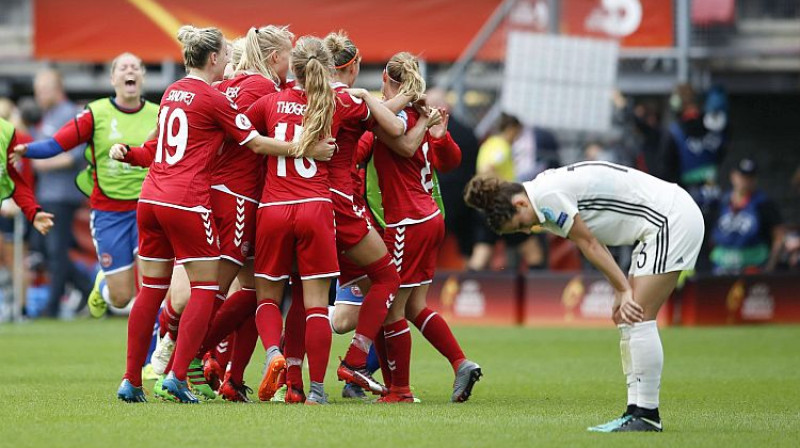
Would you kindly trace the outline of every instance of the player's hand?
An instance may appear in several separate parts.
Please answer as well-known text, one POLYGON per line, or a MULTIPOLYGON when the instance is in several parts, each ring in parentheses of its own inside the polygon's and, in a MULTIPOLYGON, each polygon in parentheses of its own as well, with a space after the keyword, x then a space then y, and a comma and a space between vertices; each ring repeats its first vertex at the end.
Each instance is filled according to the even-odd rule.
POLYGON ((442 119, 440 124, 430 127, 429 132, 432 137, 436 139, 444 138, 447 132, 447 128, 449 119, 449 113, 445 110, 439 109, 442 119))
POLYGON ((643 308, 633 300, 632 290, 629 288, 623 291, 615 291, 615 303, 612 312, 615 322, 620 323, 632 324, 642 321, 644 316, 643 308))
POLYGON ((369 95, 371 94, 365 89, 361 88, 347 88, 349 89, 345 89, 345 92, 356 98, 363 99, 369 95))
POLYGON ((19 163, 26 153, 28 148, 26 144, 18 144, 13 148, 13 152, 10 156, 10 161, 13 165, 19 163))
POLYGON ((128 152, 128 147, 125 145, 117 143, 112 146, 109 152, 109 157, 114 160, 123 161, 128 152))
POLYGON ((316 160, 325 161, 330 160, 334 152, 337 148, 334 138, 330 137, 329 138, 323 139, 319 141, 304 154, 304 157, 310 157, 316 160))
POLYGON ((43 211, 38 211, 34 218, 33 225, 36 230, 43 235, 47 235, 53 226, 54 224, 54 215, 43 211))
POLYGON ((442 123, 443 118, 440 109, 431 109, 429 115, 427 116, 427 120, 426 127, 429 129, 442 123))

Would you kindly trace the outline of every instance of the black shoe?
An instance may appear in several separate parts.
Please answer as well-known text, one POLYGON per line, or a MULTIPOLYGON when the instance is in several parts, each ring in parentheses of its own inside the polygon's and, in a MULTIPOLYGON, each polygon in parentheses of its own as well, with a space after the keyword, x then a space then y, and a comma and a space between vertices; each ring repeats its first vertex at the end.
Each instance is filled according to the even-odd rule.
POLYGON ((653 420, 643 417, 636 417, 636 416, 611 432, 662 432, 662 425, 660 420, 658 421, 653 420))

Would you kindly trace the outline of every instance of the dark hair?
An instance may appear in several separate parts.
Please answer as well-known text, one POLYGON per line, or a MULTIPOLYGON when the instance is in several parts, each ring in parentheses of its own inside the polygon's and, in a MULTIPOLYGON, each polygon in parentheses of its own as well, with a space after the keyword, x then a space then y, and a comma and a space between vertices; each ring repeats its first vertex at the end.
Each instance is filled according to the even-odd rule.
POLYGON ((497 128, 498 132, 502 132, 511 127, 522 127, 521 123, 515 116, 504 113, 502 113, 498 121, 497 128))
POLYGON ((512 219, 516 212, 516 208, 512 202, 513 195, 525 192, 522 184, 504 181, 496 177, 479 175, 474 177, 469 181, 464 190, 464 200, 467 205, 482 212, 488 224, 495 232, 499 233, 502 226, 512 219))

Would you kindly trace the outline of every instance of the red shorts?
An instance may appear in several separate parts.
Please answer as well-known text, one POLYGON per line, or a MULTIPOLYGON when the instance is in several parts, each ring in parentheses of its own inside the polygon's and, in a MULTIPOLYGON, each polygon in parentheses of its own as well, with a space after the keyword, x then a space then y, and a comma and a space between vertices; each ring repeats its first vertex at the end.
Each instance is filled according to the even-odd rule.
POLYGON ((362 240, 374 226, 366 209, 366 204, 362 197, 356 195, 353 201, 333 191, 332 197, 334 206, 336 226, 336 238, 338 253, 338 259, 341 273, 339 277, 339 286, 347 286, 367 276, 363 268, 348 258, 344 253, 362 240))
POLYGON ((262 206, 258 208, 257 217, 255 276, 275 281, 289 278, 296 257, 298 272, 303 280, 339 276, 336 247, 334 217, 332 204, 326 200, 293 204, 262 206))
POLYGON ((390 254, 394 259, 401 282, 400 287, 412 287, 431 283, 434 275, 439 249, 444 238, 444 220, 441 214, 437 214, 434 218, 418 223, 393 227, 386 227, 384 235, 384 241, 390 254))
POLYGON ((256 212, 258 208, 258 203, 247 199, 214 189, 211 189, 211 196, 212 207, 215 223, 219 233, 220 249, 221 258, 229 260, 239 265, 243 265, 246 259, 252 257, 256 225, 256 212))
POLYGON ((218 260, 220 255, 218 235, 212 214, 208 212, 195 211, 183 208, 177 208, 166 205, 159 205, 139 201, 137 211, 137 222, 139 234, 139 258, 150 261, 170 261, 175 258, 178 263, 206 260, 218 260))
POLYGON ((335 215, 336 231, 336 240, 338 252, 344 252, 350 249, 361 241, 368 233, 372 226, 365 208, 365 203, 363 207, 358 207, 354 202, 352 197, 345 197, 341 194, 337 192, 332 192, 331 196, 335 215))

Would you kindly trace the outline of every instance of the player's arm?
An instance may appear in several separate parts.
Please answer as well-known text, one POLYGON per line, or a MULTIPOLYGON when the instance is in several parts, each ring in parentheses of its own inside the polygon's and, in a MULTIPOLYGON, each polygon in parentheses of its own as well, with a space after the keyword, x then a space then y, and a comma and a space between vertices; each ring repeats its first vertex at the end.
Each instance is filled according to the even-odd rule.
POLYGON ((397 116, 397 112, 393 112, 365 89, 347 89, 347 92, 354 97, 363 100, 369 110, 371 117, 378 126, 388 135, 392 137, 399 137, 405 133, 406 129, 405 123, 401 118, 397 116))
POLYGON ((760 218, 770 237, 770 255, 764 269, 768 272, 774 271, 777 265, 782 251, 786 230, 779 211, 775 204, 771 201, 767 200, 760 206, 759 211, 760 218))
MULTIPOLYGON (((11 160, 11 153, 9 152, 6 162, 6 171, 14 183, 15 187, 12 197, 25 216, 41 234, 46 235, 53 226, 53 215, 43 211, 41 207, 37 202, 32 188, 23 177, 19 174, 11 160)), ((12 147, 16 142, 16 136, 13 136, 9 146, 12 147)))
POLYGON ((432 162, 437 171, 444 173, 448 172, 456 168, 460 165, 462 156, 460 148, 447 130, 447 126, 449 119, 449 114, 445 111, 441 111, 442 115, 442 122, 438 125, 431 127, 429 131, 429 139, 432 158, 432 162))
MULTIPOLYGON (((335 149, 335 139, 331 138, 321 140, 314 146, 308 149, 306 153, 300 154, 300 149, 294 142, 287 142, 264 136, 267 132, 267 120, 269 113, 267 97, 265 97, 252 104, 245 114, 239 114, 245 118, 251 131, 239 144, 244 145, 257 154, 276 156, 295 157, 308 157, 324 161, 330 160, 335 149)), ((245 124, 239 118, 240 124, 245 124)))
POLYGON ((399 94, 394 97, 390 99, 383 102, 382 104, 394 114, 396 115, 401 111, 412 101, 413 97, 407 94, 399 94))
MULTIPOLYGON (((12 162, 16 163, 19 157, 24 157, 34 159, 49 159, 69 150, 81 144, 87 143, 92 137, 94 128, 93 115, 89 109, 85 109, 58 130, 53 137, 32 143, 14 145, 12 162)), ((63 161, 61 168, 71 166, 63 161)))
POLYGON ((403 135, 399 137, 392 137, 388 135, 379 128, 374 130, 374 134, 390 148, 399 155, 406 158, 412 157, 423 141, 426 133, 429 128, 440 123, 442 118, 440 112, 435 109, 428 115, 422 115, 412 128, 403 135))
POLYGON ((606 246, 598 241, 577 213, 575 214, 571 229, 568 234, 568 238, 573 241, 590 263, 603 273, 606 278, 615 290, 615 300, 612 312, 616 313, 619 308, 622 321, 626 323, 640 322, 643 318, 643 308, 633 301, 632 289, 625 275, 616 263, 606 246))
POLYGON ((145 142, 143 146, 139 147, 132 147, 122 144, 114 144, 109 153, 109 157, 116 160, 127 163, 134 166, 149 168, 154 161, 157 144, 157 142, 154 138, 145 142))

